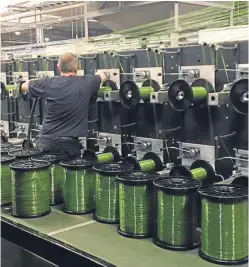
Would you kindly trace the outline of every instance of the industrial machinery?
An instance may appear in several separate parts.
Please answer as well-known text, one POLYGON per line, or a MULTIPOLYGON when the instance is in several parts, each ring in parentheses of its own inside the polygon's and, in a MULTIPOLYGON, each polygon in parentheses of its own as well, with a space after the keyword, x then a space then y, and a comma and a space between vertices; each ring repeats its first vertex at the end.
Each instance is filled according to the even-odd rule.
MULTIPOLYGON (((90 230, 103 233, 94 222, 111 223, 121 223, 115 233, 132 238, 152 237, 155 244, 165 249, 182 250, 193 249, 200 245, 195 225, 201 227, 196 219, 200 212, 200 205, 205 212, 212 204, 212 199, 223 208, 226 200, 222 198, 227 194, 231 203, 238 203, 236 210, 230 209, 227 216, 232 212, 246 211, 247 197, 244 186, 248 186, 248 53, 248 41, 215 45, 201 45, 155 49, 148 48, 133 51, 107 52, 78 56, 79 75, 93 75, 99 70, 106 72, 107 80, 90 100, 88 116, 88 135, 80 138, 84 147, 81 159, 64 160, 60 167, 64 172, 66 177, 59 186, 65 196, 64 211, 69 214, 63 214, 65 221, 76 214, 94 213, 93 220, 83 215, 76 218, 84 222, 74 223, 80 231, 71 227, 72 221, 64 227, 73 235, 77 235, 77 240, 81 239, 81 229, 87 224, 90 230), (156 207, 157 233, 151 229, 151 217, 154 212, 150 207, 156 207), (188 199, 188 212, 182 215, 182 208, 188 199), (152 193, 155 188, 155 206, 151 206, 152 193), (173 230, 177 228, 182 234, 178 236, 173 230), (138 228, 134 218, 141 222, 138 228), (173 218, 181 218, 178 223, 173 218), (201 197, 195 198, 198 191, 201 197), (238 189, 238 195, 232 193, 238 189), (172 214, 169 218, 165 214, 172 214)), ((13 90, 20 81, 34 78, 59 76, 56 66, 58 57, 41 56, 36 59, 18 59, 2 62, 1 83, 1 122, 7 133, 11 143, 12 137, 27 138, 29 117, 32 109, 33 115, 31 141, 35 142, 42 126, 46 104, 44 100, 38 98, 36 107, 32 98, 26 95, 17 96, 13 90)), ((208 261, 234 263, 233 255, 228 254, 228 261, 217 254, 209 258, 210 248, 201 243, 200 256, 208 261)), ((23 160, 21 164, 12 163, 12 169, 18 173, 20 168, 29 168, 28 177, 38 173, 39 162, 33 165, 27 160, 23 160)), ((236 248, 238 255, 238 264, 247 261, 245 249, 247 242, 243 240, 243 252, 236 248)), ((53 229, 47 235, 55 239, 64 236, 64 230, 58 232, 53 229)), ((41 214, 50 213, 50 208, 46 205, 41 214)), ((51 208, 51 214, 56 209, 62 209, 56 205, 51 208)), ((88 237, 89 232, 84 230, 83 238, 88 237)), ((111 226, 107 229, 108 236, 112 234, 111 226)), ((50 172, 44 162, 44 172, 50 172)), ((21 152, 17 150, 13 155, 18 157, 21 152)), ((201 221, 206 228, 208 219, 201 221)), ((12 151, 5 147, 2 152, 12 151)), ((56 170, 52 169, 52 173, 56 176, 56 170)), ((214 225, 218 220, 211 220, 214 225)), ((213 204, 216 213, 218 208, 213 204)), ((208 211, 202 217, 208 216, 208 211)), ((142 243, 141 247, 148 244, 142 243)))

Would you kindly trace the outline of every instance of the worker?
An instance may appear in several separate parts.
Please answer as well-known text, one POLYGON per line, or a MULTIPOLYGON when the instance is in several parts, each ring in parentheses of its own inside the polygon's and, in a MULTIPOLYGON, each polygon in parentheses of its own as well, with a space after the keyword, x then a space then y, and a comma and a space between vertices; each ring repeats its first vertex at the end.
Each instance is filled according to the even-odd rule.
POLYGON ((88 115, 89 101, 92 95, 96 93, 100 89, 100 84, 106 80, 106 75, 102 72, 96 72, 95 76, 83 75, 85 76, 77 76, 77 57, 71 53, 66 52, 59 57, 57 66, 61 76, 31 80, 24 82, 20 85, 20 91, 23 93, 28 93, 33 97, 37 97, 45 99, 47 104, 40 136, 38 141, 36 147, 44 152, 55 153, 66 153, 70 158, 80 157, 82 145, 79 141, 79 137, 86 137, 88 133, 88 115))

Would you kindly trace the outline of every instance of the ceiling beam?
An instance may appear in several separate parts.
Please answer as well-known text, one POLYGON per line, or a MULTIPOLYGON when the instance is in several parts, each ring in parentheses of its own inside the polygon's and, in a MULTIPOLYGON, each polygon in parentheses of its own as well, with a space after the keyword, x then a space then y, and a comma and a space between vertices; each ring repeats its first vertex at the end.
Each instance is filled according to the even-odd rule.
POLYGON ((177 2, 185 4, 197 5, 201 6, 210 7, 222 8, 221 9, 233 10, 234 8, 231 4, 229 7, 229 5, 217 3, 205 1, 190 1, 181 0, 177 1, 177 2))
MULTIPOLYGON (((13 27, 2 29, 2 33, 17 31, 26 29, 30 28, 34 28, 51 25, 56 24, 61 24, 61 23, 84 19, 84 14, 80 15, 79 15, 68 17, 62 17, 58 19, 54 20, 43 21, 29 24, 29 26, 21 27, 13 27)), ((88 12, 88 17, 95 18, 99 17, 113 14, 121 12, 123 12, 130 9, 130 8, 142 6, 149 5, 157 3, 161 3, 161 1, 147 1, 145 2, 140 2, 124 6, 125 7, 106 8, 108 9, 99 10, 88 12)), ((39 12, 37 15, 40 14, 39 12)), ((69 8, 68 6, 67 9, 69 8)))
POLYGON ((34 11, 23 12, 21 13, 11 15, 7 16, 9 15, 0 18, 0 22, 9 21, 24 18, 31 17, 39 15, 51 13, 55 12, 69 9, 74 8, 76 8, 84 6, 84 3, 79 3, 81 4, 67 5, 55 8, 48 9, 39 11, 39 9, 38 9, 34 11))

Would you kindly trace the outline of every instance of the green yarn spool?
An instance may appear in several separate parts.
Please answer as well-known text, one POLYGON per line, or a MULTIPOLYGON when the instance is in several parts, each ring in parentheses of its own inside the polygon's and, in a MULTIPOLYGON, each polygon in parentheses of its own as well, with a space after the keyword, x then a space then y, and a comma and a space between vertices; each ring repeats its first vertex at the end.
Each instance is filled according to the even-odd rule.
POLYGON ((126 164, 110 163, 108 164, 98 164, 94 165, 93 169, 97 172, 96 178, 95 197, 95 210, 94 217, 97 221, 105 223, 117 223, 119 219, 119 208, 118 195, 119 197, 118 190, 118 183, 116 179, 116 175, 127 172, 131 171, 133 168, 133 166, 126 164))
POLYGON ((189 250, 195 248, 200 244, 197 232, 197 190, 201 183, 202 182, 196 180, 182 177, 175 177, 173 178, 159 178, 154 181, 154 185, 156 192, 156 222, 153 240, 155 244, 163 248, 174 250, 189 250))
POLYGON ((108 163, 113 161, 114 159, 114 155, 110 152, 106 153, 102 153, 98 154, 97 153, 98 163, 108 163))
POLYGON ((103 97, 105 93, 113 91, 112 90, 112 88, 108 86, 103 86, 105 87, 101 87, 98 91, 97 96, 99 97, 103 97))
POLYGON ((67 213, 74 214, 84 214, 91 213, 94 208, 94 186, 95 178, 92 169, 93 164, 96 163, 96 160, 88 159, 75 159, 73 160, 62 161, 61 164, 65 169, 65 179, 62 186, 63 191, 64 203, 63 211, 67 213))
POLYGON ((247 262, 248 258, 248 188, 238 185, 208 185, 202 187, 198 190, 201 196, 202 209, 201 226, 202 230, 201 241, 201 246, 199 250, 199 255, 204 259, 211 262, 228 265, 238 265, 247 262))
POLYGON ((207 177, 207 173, 205 169, 203 168, 195 168, 197 169, 193 169, 189 172, 191 172, 192 176, 194 179, 202 181, 206 179, 207 177))
POLYGON ((147 87, 140 87, 139 90, 140 98, 144 99, 145 100, 150 98, 150 94, 154 92, 154 91, 153 87, 149 86, 147 87))
POLYGON ((42 155, 36 156, 31 158, 32 160, 41 161, 46 161, 50 163, 50 169, 51 189, 51 198, 50 203, 51 205, 55 205, 60 203, 63 201, 62 190, 62 181, 63 183, 65 173, 63 168, 60 164, 61 161, 66 159, 68 157, 64 154, 44 154, 42 155))
POLYGON ((21 161, 10 164, 10 168, 12 169, 12 215, 16 217, 23 218, 29 218, 40 217, 49 214, 51 210, 50 207, 50 183, 49 162, 35 161, 31 161, 27 160, 25 161, 21 161))
POLYGON ((15 158, 10 156, 2 156, 1 154, 1 191, 0 196, 1 206, 3 206, 11 204, 11 170, 9 166, 9 164, 13 162, 15 158))
POLYGON ((197 101, 202 100, 206 98, 208 94, 207 90, 204 87, 200 86, 195 86, 197 87, 192 87, 192 91, 194 99, 195 100, 197 101))
POLYGON ((146 171, 144 172, 149 171, 154 171, 156 167, 156 165, 154 161, 152 160, 143 160, 139 161, 139 163, 141 171, 146 171))
POLYGON ((156 173, 148 173, 144 172, 134 171, 134 172, 117 175, 117 179, 119 183, 119 213, 120 221, 118 231, 122 236, 134 238, 144 238, 152 236, 152 225, 153 193, 153 181, 160 176, 156 173))

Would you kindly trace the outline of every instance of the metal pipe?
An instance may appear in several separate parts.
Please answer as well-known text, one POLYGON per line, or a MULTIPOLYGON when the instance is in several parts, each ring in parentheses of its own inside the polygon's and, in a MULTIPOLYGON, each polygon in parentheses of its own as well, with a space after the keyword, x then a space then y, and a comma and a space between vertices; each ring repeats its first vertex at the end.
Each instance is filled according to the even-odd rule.
POLYGON ((84 33, 85 37, 84 35, 86 41, 88 41, 89 34, 88 25, 88 14, 87 5, 87 1, 84 1, 84 27, 85 27, 84 31, 85 29, 84 33))

